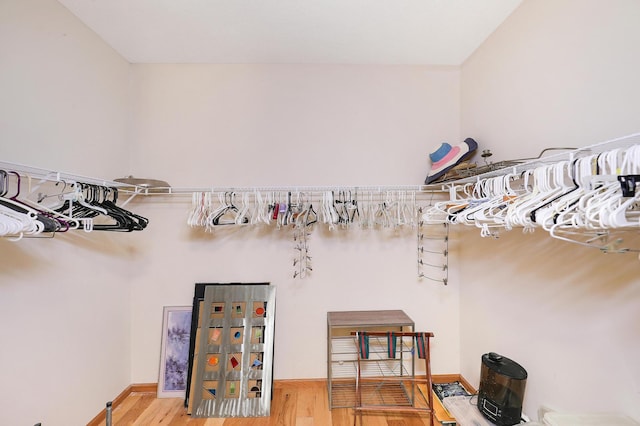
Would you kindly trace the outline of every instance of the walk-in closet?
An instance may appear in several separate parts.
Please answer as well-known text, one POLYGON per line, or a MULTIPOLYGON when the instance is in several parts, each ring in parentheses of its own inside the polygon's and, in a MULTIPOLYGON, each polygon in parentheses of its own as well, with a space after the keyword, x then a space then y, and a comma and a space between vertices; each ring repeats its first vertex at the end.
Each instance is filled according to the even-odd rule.
MULTIPOLYGON (((114 402, 113 414, 133 404, 118 398, 133 389, 165 407, 122 422, 128 424, 225 424, 224 419, 261 415, 263 424, 353 424, 355 401, 342 399, 340 379, 356 377, 357 366, 385 364, 365 359, 358 331, 370 332, 371 354, 385 354, 374 345, 390 343, 380 329, 400 335, 398 354, 389 352, 387 365, 408 365, 413 377, 459 378, 475 391, 480 386, 484 356, 493 353, 518 362, 528 373, 521 412, 534 423, 545 412, 618 415, 640 423, 640 244, 636 185, 640 182, 640 27, 640 3, 634 0, 574 0, 410 1, 232 2, 167 1, 1 0, 0 5, 0 255, 1 425, 69 426, 106 423, 106 402, 114 402), (193 390, 183 389, 194 406, 166 405, 172 394, 155 396, 165 380, 169 313, 197 312, 203 320, 179 319, 194 333, 182 341, 189 351, 193 390), (425 183, 438 147, 472 149, 456 176, 425 183), (418 353, 423 336, 429 336, 429 375, 418 353), (216 405, 224 397, 239 400, 216 405)), ((362 424, 417 424, 400 415, 384 423, 364 412, 362 424)))

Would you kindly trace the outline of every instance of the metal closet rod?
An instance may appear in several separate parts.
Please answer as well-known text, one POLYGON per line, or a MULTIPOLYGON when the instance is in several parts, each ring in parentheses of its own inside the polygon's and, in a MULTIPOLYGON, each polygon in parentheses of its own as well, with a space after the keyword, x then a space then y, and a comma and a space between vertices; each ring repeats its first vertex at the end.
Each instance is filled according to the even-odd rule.
POLYGON ((434 188, 433 186, 428 187, 425 185, 331 185, 327 186, 258 186, 254 187, 250 186, 236 187, 232 186, 220 187, 203 187, 151 188, 143 189, 141 193, 145 195, 190 195, 196 192, 205 192, 215 193, 228 192, 239 193, 266 192, 283 193, 287 192, 298 193, 314 193, 332 191, 353 191, 376 192, 394 191, 423 192, 446 191, 445 187, 434 188))

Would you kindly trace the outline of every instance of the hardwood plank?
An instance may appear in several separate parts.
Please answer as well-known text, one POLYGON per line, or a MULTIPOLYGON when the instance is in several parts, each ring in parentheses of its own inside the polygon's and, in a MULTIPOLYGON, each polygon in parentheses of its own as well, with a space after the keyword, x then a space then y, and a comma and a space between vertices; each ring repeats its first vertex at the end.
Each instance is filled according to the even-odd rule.
POLYGON ((207 419, 197 419, 201 422, 195 423, 195 425, 200 426, 223 426, 227 424, 227 419, 219 418, 211 418, 207 419))
POLYGON ((313 417, 296 417, 296 419, 295 426, 313 426, 315 425, 313 417))
MULTIPOLYGON (((158 384, 156 383, 143 383, 141 384, 134 384, 129 386, 115 398, 112 401, 112 413, 120 404, 124 402, 129 395, 133 393, 156 393, 158 384)), ((106 406, 96 417, 87 423, 87 426, 97 426, 106 423, 106 406)))
POLYGON ((286 426, 295 425, 295 416, 297 401, 297 394, 291 387, 281 386, 274 386, 274 398, 271 404, 271 410, 270 425, 275 426, 286 426))
POLYGON ((315 381, 313 382, 305 382, 291 385, 296 387, 297 391, 296 422, 296 426, 331 425, 331 420, 329 416, 322 416, 323 411, 328 414, 328 400, 326 390, 326 381, 315 381))
POLYGON ((130 396, 136 399, 136 400, 132 407, 127 410, 122 412, 122 417, 119 417, 120 407, 117 407, 113 412, 113 423, 119 426, 131 426, 149 406, 156 399, 156 394, 150 393, 142 393, 138 394, 133 394, 130 396))
POLYGON ((270 422, 270 417, 251 417, 247 418, 229 418, 224 422, 224 426, 246 426, 250 424, 252 426, 256 425, 257 426, 269 426, 270 422))
POLYGON ((222 426, 226 424, 227 419, 221 418, 209 418, 205 419, 198 419, 202 421, 202 423, 197 423, 198 426, 222 426))
MULTIPOLYGON (((112 422, 116 424, 120 424, 123 420, 123 416, 133 408, 137 404, 138 404, 144 394, 138 393, 131 393, 119 404, 113 409, 112 414, 112 422)), ((101 421, 95 425, 104 426, 107 420, 103 417, 101 421)))
POLYGON ((325 380, 317 381, 317 388, 313 389, 316 396, 314 402, 313 412, 314 424, 317 426, 332 425, 331 411, 329 409, 327 384, 325 380))
POLYGON ((315 409, 315 401, 317 397, 317 386, 310 384, 305 388, 300 389, 296 386, 297 402, 295 415, 296 419, 313 417, 315 409))
MULTIPOLYGON (((394 417, 393 420, 389 420, 388 423, 389 426, 396 424, 399 426, 422 426, 429 425, 429 415, 419 415, 415 414, 413 415, 406 415, 402 417, 394 417), (393 422, 399 422, 397 423, 391 423, 393 422)), ((436 422, 434 418, 434 424, 436 422)))
POLYGON ((194 426, 197 424, 196 419, 192 419, 190 415, 187 414, 187 410, 184 406, 184 400, 180 399, 179 402, 179 406, 180 408, 168 424, 168 426, 183 426, 187 425, 194 426))
POLYGON ((353 410, 349 408, 338 408, 331 410, 331 416, 332 422, 330 423, 334 426, 352 425, 354 421, 354 417, 353 410))
MULTIPOLYGON (((192 418, 188 413, 181 398, 156 398, 156 392, 133 392, 126 396, 113 410, 113 424, 119 426, 165 425, 170 426, 350 426, 354 424, 354 412, 352 408, 336 408, 329 411, 326 380, 285 380, 274 382, 270 417, 234 418, 192 418)), ((359 420, 357 425, 372 426, 429 426, 429 417, 406 413, 364 413, 362 424, 359 420)), ((105 426, 104 418, 101 423, 91 423, 91 426, 105 426)), ((454 380, 460 380, 460 376, 456 376, 454 380)))
MULTIPOLYGON (((375 412, 367 412, 362 414, 362 424, 358 418, 358 425, 375 426, 388 426, 388 420, 387 415, 375 412)), ((353 421, 353 419, 350 420, 353 421)))
POLYGON ((172 398, 165 398, 161 399, 155 399, 141 415, 136 420, 132 426, 157 425, 166 424, 170 423, 173 418, 181 407, 176 404, 176 399, 172 398))

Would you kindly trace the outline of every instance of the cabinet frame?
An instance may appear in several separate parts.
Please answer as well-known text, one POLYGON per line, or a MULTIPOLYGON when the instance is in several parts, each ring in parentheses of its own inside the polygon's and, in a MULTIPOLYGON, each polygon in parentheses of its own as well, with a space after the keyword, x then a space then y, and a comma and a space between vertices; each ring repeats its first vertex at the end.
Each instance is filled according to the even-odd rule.
MULTIPOLYGON (((416 324, 403 310, 372 310, 370 311, 335 311, 327 313, 327 379, 329 408, 351 408, 355 406, 356 400, 356 383, 358 358, 357 351, 357 343, 352 333, 358 331, 385 332, 389 331, 400 332, 413 332, 416 324)), ((405 355, 408 351, 412 351, 412 347, 398 348, 398 359, 391 361, 381 358, 372 360, 378 369, 378 375, 388 374, 400 367, 399 374, 414 376, 415 370, 414 357, 405 355)), ((377 350, 373 350, 372 354, 376 354, 377 350)))

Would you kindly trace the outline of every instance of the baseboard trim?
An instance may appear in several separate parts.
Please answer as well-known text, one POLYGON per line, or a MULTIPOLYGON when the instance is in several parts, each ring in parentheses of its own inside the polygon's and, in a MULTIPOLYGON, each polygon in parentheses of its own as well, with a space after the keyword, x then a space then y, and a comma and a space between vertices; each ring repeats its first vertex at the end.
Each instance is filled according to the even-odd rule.
MULTIPOLYGON (((121 403, 132 393, 157 393, 158 383, 143 383, 141 384, 134 384, 130 385, 126 388, 117 396, 113 399, 112 404, 112 409, 114 409, 121 403)), ((100 413, 89 422, 88 421, 87 426, 98 426, 106 420, 106 406, 100 413)))

